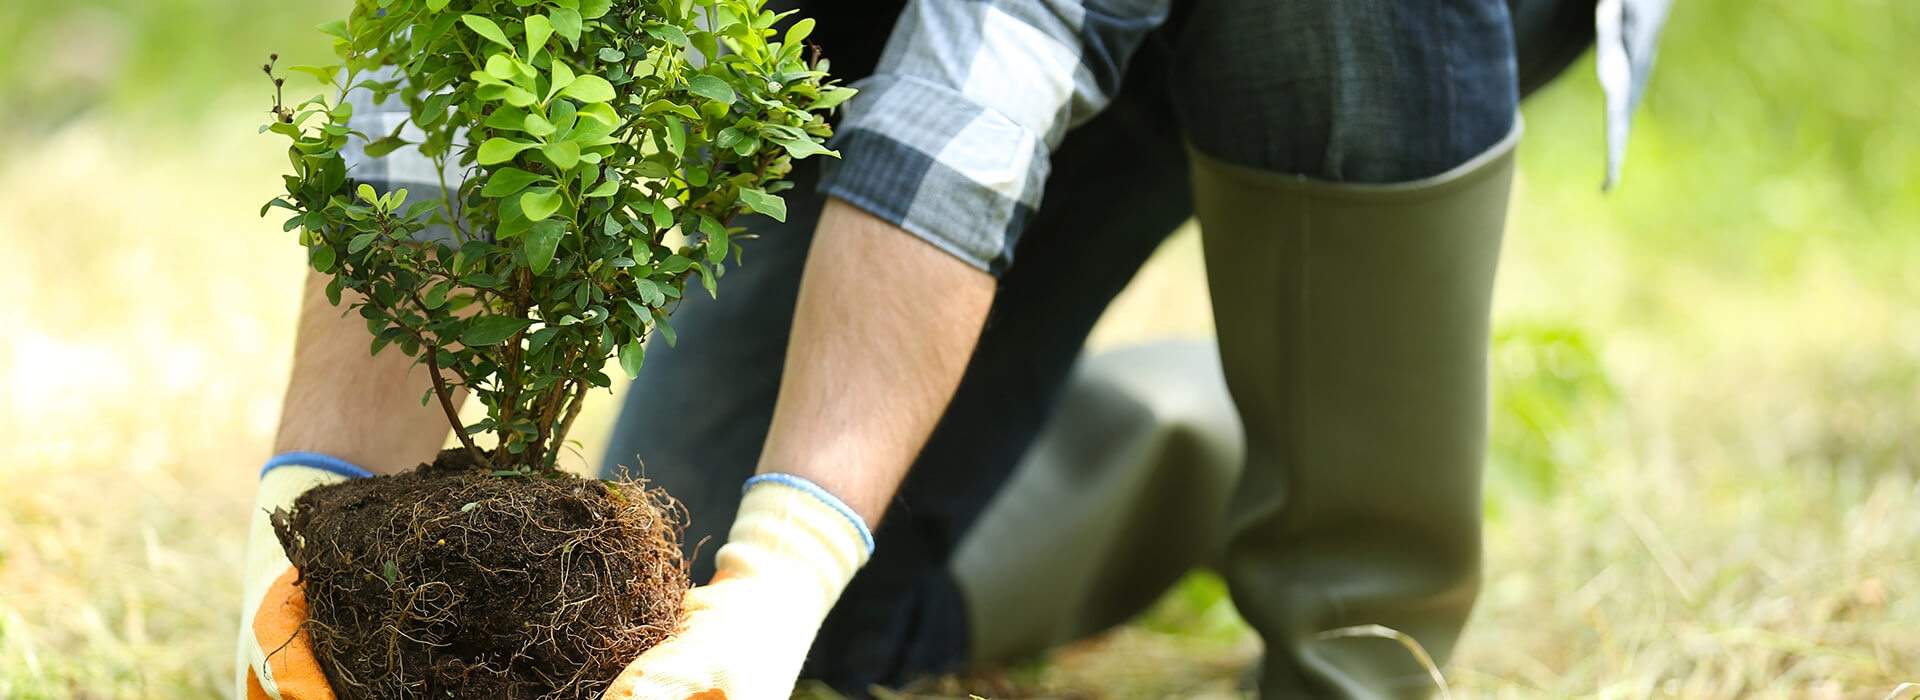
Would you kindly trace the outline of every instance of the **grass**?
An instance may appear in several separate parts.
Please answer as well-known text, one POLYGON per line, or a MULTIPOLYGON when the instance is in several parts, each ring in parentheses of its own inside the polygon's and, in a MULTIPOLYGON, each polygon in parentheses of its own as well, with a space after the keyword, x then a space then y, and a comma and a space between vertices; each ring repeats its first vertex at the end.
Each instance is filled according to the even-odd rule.
MULTIPOLYGON (((1910 3, 1699 0, 1678 5, 1658 78, 1642 112, 1622 189, 1600 195, 1597 98, 1582 70, 1533 101, 1497 298, 1485 588, 1462 646, 1444 670, 1456 698, 1914 698, 1920 678, 1920 295, 1920 90, 1906 69, 1920 63, 1920 7, 1910 3)), ((139 90, 102 82, 111 100, 0 114, 0 484, 0 698, 218 697, 228 692, 242 531, 256 467, 266 458, 289 354, 300 255, 254 210, 273 193, 280 150, 253 134, 262 104, 249 57, 230 72, 220 46, 195 48, 186 79, 162 70, 139 90), (193 116, 170 124, 139 111, 150 92, 175 100, 199 79, 193 116)), ((1238 677, 1259 649, 1213 576, 1197 572, 1133 624, 1016 669, 927 683, 917 696, 1238 697, 1238 677)), ((1196 235, 1172 238, 1095 332, 1096 347, 1209 331, 1196 235)), ((591 406, 583 453, 598 456, 616 401, 607 395, 591 406)), ((119 16, 114 32, 145 31, 105 0, 85 11, 119 16)), ((4 85, 24 85, 18 50, 0 70, 4 85)))

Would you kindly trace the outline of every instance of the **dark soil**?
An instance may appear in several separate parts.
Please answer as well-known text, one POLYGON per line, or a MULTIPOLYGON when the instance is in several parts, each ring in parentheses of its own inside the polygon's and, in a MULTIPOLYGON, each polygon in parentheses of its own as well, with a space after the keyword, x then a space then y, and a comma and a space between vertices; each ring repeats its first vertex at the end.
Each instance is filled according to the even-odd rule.
POLYGON ((355 479, 302 494, 290 513, 275 514, 276 531, 304 583, 315 650, 329 682, 341 699, 468 698, 583 700, 595 698, 638 654, 667 637, 679 622, 681 599, 689 584, 678 542, 677 505, 661 491, 632 482, 606 482, 569 476, 492 476, 478 468, 462 450, 448 450, 432 464, 402 475, 355 479))

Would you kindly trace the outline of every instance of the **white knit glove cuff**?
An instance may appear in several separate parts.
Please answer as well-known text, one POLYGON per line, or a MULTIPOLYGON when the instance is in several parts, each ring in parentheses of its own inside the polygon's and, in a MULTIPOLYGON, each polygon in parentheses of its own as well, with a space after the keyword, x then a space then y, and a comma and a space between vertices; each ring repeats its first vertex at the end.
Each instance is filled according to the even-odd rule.
POLYGON ((246 672, 250 666, 255 668, 264 690, 278 698, 278 692, 264 658, 265 651, 253 637, 253 620, 263 597, 276 579, 291 565, 273 530, 271 516, 274 509, 290 509, 298 496, 314 487, 372 475, 364 469, 333 456, 307 452, 291 452, 275 456, 263 468, 252 515, 244 561, 240 632, 235 675, 236 697, 246 698, 246 672))
POLYGON ((744 577, 770 576, 791 586, 804 586, 808 596, 796 596, 788 604, 805 606, 814 619, 808 633, 817 627, 856 571, 870 558, 874 545, 870 530, 862 518, 838 498, 806 479, 788 474, 763 474, 749 479, 744 486, 745 494, 726 543, 716 555, 716 568, 744 577))

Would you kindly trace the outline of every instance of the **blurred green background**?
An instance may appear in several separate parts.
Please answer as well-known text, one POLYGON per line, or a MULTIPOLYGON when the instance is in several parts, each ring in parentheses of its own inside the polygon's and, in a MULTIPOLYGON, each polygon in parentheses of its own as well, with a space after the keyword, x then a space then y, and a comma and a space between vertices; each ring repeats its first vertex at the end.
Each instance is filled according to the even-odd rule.
MULTIPOLYGON (((1587 59, 1525 105, 1528 130, 1496 301, 1487 580, 1476 617, 1446 674, 1456 695, 1479 697, 1678 697, 1885 698, 1904 682, 1920 682, 1920 212, 1920 3, 1897 0, 1681 0, 1674 9, 1652 85, 1638 116, 1622 186, 1603 195, 1600 97, 1587 59)), ((0 328, 0 660, 0 698, 208 697, 228 693, 239 549, 252 480, 277 418, 301 263, 288 236, 254 214, 277 186, 284 147, 254 133, 271 101, 259 65, 276 50, 285 65, 322 59, 327 45, 311 26, 344 14, 346 3, 267 3, 232 0, 92 0, 0 4, 0 328)), ((926 683, 920 693, 1084 697, 1227 697, 1258 644, 1236 619, 1216 579, 1197 573, 1136 624, 1016 669, 926 683)), ((1096 332, 1095 346, 1210 333, 1196 238, 1190 230, 1170 240, 1096 332)), ((601 398, 586 453, 595 456, 615 399, 601 398)))

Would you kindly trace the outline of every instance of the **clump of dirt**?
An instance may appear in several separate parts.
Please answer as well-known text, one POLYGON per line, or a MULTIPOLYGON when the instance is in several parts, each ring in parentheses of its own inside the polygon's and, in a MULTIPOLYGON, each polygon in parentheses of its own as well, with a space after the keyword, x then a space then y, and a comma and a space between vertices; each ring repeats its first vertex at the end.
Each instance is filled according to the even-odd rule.
POLYGON ((479 468, 463 450, 447 450, 432 464, 402 475, 357 479, 311 490, 275 518, 275 528, 304 585, 315 652, 333 689, 342 699, 432 697, 566 700, 595 698, 640 653, 668 637, 679 623, 681 598, 690 584, 678 542, 681 508, 662 491, 637 482, 606 482, 567 475, 495 476, 479 468))

